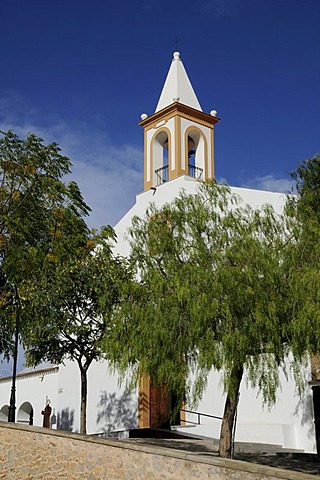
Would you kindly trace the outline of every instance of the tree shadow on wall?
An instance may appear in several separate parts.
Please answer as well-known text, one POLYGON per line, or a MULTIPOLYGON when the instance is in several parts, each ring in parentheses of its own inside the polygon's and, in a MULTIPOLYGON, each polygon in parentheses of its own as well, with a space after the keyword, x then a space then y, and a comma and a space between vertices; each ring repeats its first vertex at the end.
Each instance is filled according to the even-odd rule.
POLYGON ((57 429, 60 430, 68 431, 72 432, 73 430, 74 416, 74 410, 69 410, 69 407, 58 412, 57 417, 57 429))
POLYGON ((101 394, 100 400, 98 404, 97 424, 101 424, 101 431, 105 433, 108 437, 116 429, 122 429, 126 430, 137 427, 137 414, 138 406, 136 397, 128 390, 118 397, 115 392, 109 394, 104 390, 101 394))
POLYGON ((302 392, 294 411, 294 416, 298 416, 301 415, 301 425, 303 426, 308 425, 308 431, 307 436, 314 441, 314 449, 316 444, 315 441, 315 430, 314 421, 313 400, 312 393, 308 392, 306 386, 306 390, 302 392))

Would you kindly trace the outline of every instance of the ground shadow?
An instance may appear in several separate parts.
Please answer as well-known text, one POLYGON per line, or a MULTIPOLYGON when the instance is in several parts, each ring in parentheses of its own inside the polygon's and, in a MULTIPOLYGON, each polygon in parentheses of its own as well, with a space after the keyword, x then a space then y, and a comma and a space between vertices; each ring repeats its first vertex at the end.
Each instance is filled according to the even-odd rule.
POLYGON ((138 439, 134 438, 129 440, 133 443, 160 446, 166 448, 180 450, 195 453, 199 453, 203 455, 207 454, 217 457, 218 447, 212 440, 212 443, 209 443, 208 439, 205 441, 189 439, 169 439, 161 438, 148 438, 138 439))
POLYGON ((137 427, 137 398, 129 391, 125 391, 122 395, 118 396, 115 392, 111 393, 107 393, 106 391, 102 391, 98 404, 97 423, 103 433, 107 436, 111 435, 114 430, 126 430, 137 427))
POLYGON ((314 455, 314 458, 310 460, 303 458, 303 453, 300 457, 299 454, 283 454, 285 455, 277 454, 265 454, 267 455, 259 454, 235 454, 234 459, 262 465, 270 466, 293 471, 302 472, 307 474, 319 476, 320 472, 320 462, 317 458, 317 455, 314 455))
POLYGON ((73 431, 74 417, 74 410, 69 410, 69 407, 58 412, 57 417, 57 429, 60 430, 68 431, 72 432, 73 431))

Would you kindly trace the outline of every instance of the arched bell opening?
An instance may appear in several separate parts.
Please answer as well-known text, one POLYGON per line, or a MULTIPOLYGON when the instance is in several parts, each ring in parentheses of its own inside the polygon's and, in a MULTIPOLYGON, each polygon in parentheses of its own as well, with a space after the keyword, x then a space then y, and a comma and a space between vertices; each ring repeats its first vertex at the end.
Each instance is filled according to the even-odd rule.
POLYGON ((33 425, 33 408, 30 402, 24 402, 20 407, 18 411, 17 418, 17 423, 21 423, 26 424, 33 425))
POLYGON ((170 152, 170 134, 168 130, 163 130, 157 133, 152 142, 152 150, 153 168, 154 172, 153 177, 153 185, 157 186, 163 184, 169 180, 169 174, 170 152))
POLYGON ((206 170, 207 155, 207 151, 204 137, 201 131, 195 128, 187 129, 186 136, 186 152, 187 156, 186 161, 188 167, 187 171, 189 176, 193 177, 197 180, 201 181, 205 180, 206 170))

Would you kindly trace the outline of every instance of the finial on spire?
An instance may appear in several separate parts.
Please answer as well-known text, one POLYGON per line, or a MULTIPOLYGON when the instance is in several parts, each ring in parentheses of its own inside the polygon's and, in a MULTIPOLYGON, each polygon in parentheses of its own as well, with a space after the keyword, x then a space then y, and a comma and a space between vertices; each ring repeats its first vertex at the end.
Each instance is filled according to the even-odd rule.
POLYGON ((180 58, 180 53, 176 51, 177 52, 174 52, 173 56, 174 60, 179 60, 180 58))

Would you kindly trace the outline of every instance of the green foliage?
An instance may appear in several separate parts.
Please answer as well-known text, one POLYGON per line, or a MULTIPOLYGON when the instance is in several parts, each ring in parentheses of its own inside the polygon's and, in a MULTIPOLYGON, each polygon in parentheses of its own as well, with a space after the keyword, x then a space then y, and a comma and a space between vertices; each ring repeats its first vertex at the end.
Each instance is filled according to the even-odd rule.
POLYGON ((29 134, 25 140, 20 139, 10 130, 0 140, 0 343, 0 352, 10 353, 12 338, 18 313, 20 318, 19 332, 26 351, 27 361, 31 366, 46 360, 57 363, 68 357, 78 363, 81 375, 81 431, 85 434, 86 420, 87 370, 94 359, 102 357, 101 340, 112 326, 114 312, 120 301, 124 280, 130 277, 126 262, 112 255, 111 244, 116 238, 111 227, 105 227, 98 233, 89 231, 83 217, 89 212, 76 182, 64 183, 62 178, 70 172, 70 160, 61 154, 57 144, 44 145, 41 139, 29 134))
POLYGON ((299 196, 299 211, 307 217, 312 216, 316 216, 318 223, 320 220, 320 155, 318 154, 312 158, 301 162, 296 171, 291 174, 292 178, 296 181, 296 186, 299 196))
MULTIPOLYGON (((32 286, 42 275, 43 266, 49 258, 53 263, 59 257, 68 256, 73 249, 85 241, 87 228, 83 218, 90 209, 84 202, 78 187, 75 183, 65 184, 61 179, 70 172, 70 162, 68 158, 60 154, 60 149, 56 143, 45 145, 41 139, 32 134, 28 135, 26 139, 21 139, 11 131, 1 132, 0 145, 0 332, 1 336, 0 351, 9 354, 17 306, 21 309, 22 328, 27 314, 25 302, 32 292, 32 286)), ((37 312, 33 312, 33 321, 37 322, 37 312)), ((22 329, 22 333, 28 329, 22 329)))
POLYGON ((104 337, 109 337, 109 332, 113 329, 115 314, 122 301, 125 286, 131 279, 131 274, 126 260, 114 256, 110 244, 116 239, 112 227, 105 227, 99 233, 93 232, 87 235, 86 243, 73 250, 72 255, 58 257, 52 262, 49 258, 43 267, 43 275, 28 302, 27 310, 31 312, 37 312, 38 318, 37 322, 28 321, 28 334, 25 342, 27 349, 26 355, 29 365, 35 365, 45 360, 55 363, 60 363, 67 359, 77 362, 80 371, 81 381, 81 416, 80 429, 81 433, 86 434, 87 382, 87 372, 93 361, 108 357, 108 353, 102 347, 102 341, 104 337))
POLYGON ((278 369, 288 351, 288 339, 289 329, 284 306, 288 293, 287 251, 290 245, 285 219, 275 213, 269 205, 257 211, 247 206, 241 207, 238 200, 227 187, 211 183, 201 185, 197 195, 180 194, 175 201, 158 210, 153 204, 142 219, 134 217, 131 231, 132 245, 132 260, 136 266, 140 284, 132 294, 132 300, 127 311, 122 313, 124 319, 118 335, 119 349, 124 346, 121 355, 124 369, 126 364, 136 365, 136 376, 147 373, 158 382, 166 381, 168 387, 183 398, 191 390, 190 373, 196 378, 193 391, 193 399, 201 396, 206 384, 206 377, 211 368, 222 369, 225 389, 232 397, 237 395, 237 386, 233 385, 232 371, 245 367, 248 381, 259 388, 265 401, 270 404, 275 401, 275 392, 279 384, 278 369))
POLYGON ((75 251, 73 255, 59 263, 48 263, 44 272, 41 288, 35 291, 30 302, 31 311, 38 311, 42 321, 29 326, 27 357, 30 364, 36 364, 44 360, 60 363, 66 358, 76 361, 79 365, 80 369, 87 370, 93 360, 97 360, 102 357, 101 340, 112 327, 114 311, 121 300, 123 284, 128 280, 130 276, 126 261, 112 254, 111 243, 114 239, 114 231, 110 228, 105 228, 99 233, 92 232, 88 236, 86 244, 75 251))
POLYGON ((292 317, 292 349, 296 358, 303 357, 307 351, 311 355, 320 353, 320 267, 320 156, 316 154, 313 158, 303 161, 292 175, 295 180, 299 196, 291 201, 288 207, 288 215, 291 220, 295 243, 294 248, 291 253, 290 261, 293 266, 290 280, 292 299, 294 303, 294 313, 292 317))

